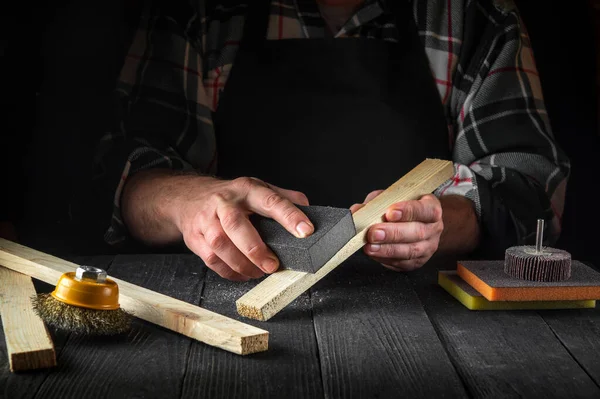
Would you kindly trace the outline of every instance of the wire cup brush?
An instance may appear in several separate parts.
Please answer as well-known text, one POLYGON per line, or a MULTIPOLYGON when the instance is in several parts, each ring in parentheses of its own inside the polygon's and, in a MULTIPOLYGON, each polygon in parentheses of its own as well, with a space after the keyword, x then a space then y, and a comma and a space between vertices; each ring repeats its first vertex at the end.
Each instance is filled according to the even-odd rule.
POLYGON ((79 334, 94 335, 113 335, 125 332, 131 327, 132 315, 121 309, 119 302, 119 290, 116 282, 108 278, 105 270, 89 266, 79 266, 75 272, 63 273, 52 293, 35 295, 32 299, 34 310, 47 324, 61 330, 79 334))

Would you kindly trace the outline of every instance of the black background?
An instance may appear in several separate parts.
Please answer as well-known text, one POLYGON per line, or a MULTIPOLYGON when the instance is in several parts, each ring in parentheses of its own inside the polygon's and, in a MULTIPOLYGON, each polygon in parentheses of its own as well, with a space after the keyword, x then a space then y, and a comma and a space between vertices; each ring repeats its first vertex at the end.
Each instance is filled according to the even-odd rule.
MULTIPOLYGON (((112 110, 111 94, 140 11, 140 2, 106 0, 98 3, 61 0, 42 5, 5 4, 0 15, 0 94, 2 106, 0 125, 0 219, 16 220, 23 243, 56 255, 113 253, 112 249, 103 244, 102 235, 108 223, 109 205, 95 210, 68 208, 73 196, 85 189, 81 185, 90 180, 93 144, 107 128, 112 110)), ((600 251, 595 248, 600 235, 599 201, 596 192, 600 153, 596 75, 595 36, 591 6, 584 0, 566 2, 552 8, 547 1, 517 1, 530 35, 548 111, 555 136, 572 161, 572 176, 569 183, 561 238, 555 246, 570 251, 575 259, 592 261, 598 264, 600 251)))

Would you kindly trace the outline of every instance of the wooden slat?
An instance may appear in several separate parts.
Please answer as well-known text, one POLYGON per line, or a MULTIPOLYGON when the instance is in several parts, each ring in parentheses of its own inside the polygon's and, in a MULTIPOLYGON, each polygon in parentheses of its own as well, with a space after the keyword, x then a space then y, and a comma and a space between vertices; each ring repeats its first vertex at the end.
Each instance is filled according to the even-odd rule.
MULTIPOLYGON (((242 355, 264 351, 268 349, 268 332, 226 317, 191 304, 161 294, 116 278, 114 280, 118 284, 120 293, 119 300, 122 308, 139 318, 172 330, 213 346, 242 355)), ((63 273, 74 271, 78 265, 0 238, 0 265, 28 275, 54 285, 63 273)))
MULTIPOLYGON (((437 268, 450 270, 456 268, 456 262, 443 264, 430 264, 409 275, 428 314, 469 392, 472 397, 521 397, 542 398, 557 397, 582 398, 600 397, 600 389, 572 357, 536 311, 472 312, 465 307, 436 284, 437 268)), ((565 310, 563 314, 570 314, 570 310, 565 310)))
MULTIPOLYGON (((180 398, 182 384, 190 347, 193 341, 179 334, 139 320, 134 320, 131 331, 123 336, 101 338, 97 337, 72 336, 62 352, 57 370, 47 378, 36 396, 38 398, 129 398, 133 397, 164 398, 180 398)), ((110 275, 127 280, 168 296, 192 303, 200 303, 203 289, 206 268, 196 256, 141 255, 116 256, 110 268, 110 275)), ((227 352, 215 349, 222 354, 227 352)))
POLYGON ((366 243, 366 235, 370 226, 381 221, 385 212, 390 205, 402 201, 417 199, 426 194, 432 192, 443 183, 452 177, 454 173, 453 162, 433 159, 429 159, 424 161, 355 213, 353 217, 357 234, 319 270, 315 274, 288 270, 281 270, 271 275, 236 301, 237 308, 240 315, 257 320, 268 320, 296 298, 337 267, 366 243))
POLYGON ((466 397, 466 392, 411 285, 405 274, 389 271, 360 253, 349 259, 346 265, 332 273, 329 278, 311 289, 315 324, 322 362, 325 396, 330 398, 351 397, 389 397, 406 398, 466 397))
POLYGON ((594 381, 600 387, 600 308, 594 309, 563 311, 539 311, 540 315, 549 326, 557 337, 581 366, 594 381))
MULTIPOLYGON (((557 337, 577 361, 586 371, 599 387, 600 385, 600 361, 597 360, 600 353, 600 306, 594 309, 574 310, 568 312, 564 311, 539 311, 539 313, 552 330, 557 337)), ((590 267, 598 271, 600 267, 587 262, 590 267)))
POLYGON ((10 366, 11 371, 23 371, 56 366, 56 358, 53 343, 44 323, 34 311, 31 300, 36 292, 30 277, 0 266, 0 311, 10 366))
MULTIPOLYGON (((269 351, 247 357, 242 357, 223 352, 209 346, 193 343, 191 349, 181 398, 321 398, 323 394, 317 344, 312 320, 310 300, 306 292, 288 308, 288 312, 269 323, 270 340, 269 351)), ((203 294, 203 307, 233 318, 238 317, 232 300, 256 283, 242 283, 226 281, 209 271, 206 280, 206 284, 203 294)), ((261 327, 262 322, 250 321, 256 326, 261 327)))
MULTIPOLYGON (((57 370, 57 368, 53 368, 31 372, 14 374, 9 372, 9 368, 5 342, 3 333, 0 329, 0 398, 23 399, 33 398, 35 394, 46 378, 57 370)), ((49 331, 54 344, 57 362, 60 366, 62 350, 68 340, 69 334, 49 328, 49 331)), ((108 270, 113 257, 112 256, 100 256, 96 257, 83 257, 72 260, 108 270)), ((55 288, 52 285, 35 280, 33 282, 37 293, 49 293, 55 288)))

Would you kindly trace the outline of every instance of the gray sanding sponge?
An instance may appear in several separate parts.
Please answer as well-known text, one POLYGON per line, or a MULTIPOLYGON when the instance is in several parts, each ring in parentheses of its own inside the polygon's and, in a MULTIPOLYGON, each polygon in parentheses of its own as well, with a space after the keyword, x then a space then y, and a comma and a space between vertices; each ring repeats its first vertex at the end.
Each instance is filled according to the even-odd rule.
POLYGON ((255 214, 250 216, 251 221, 263 240, 279 259, 281 268, 311 273, 315 273, 356 234, 353 218, 349 209, 320 206, 296 206, 303 211, 313 224, 315 228, 313 235, 303 238, 298 238, 290 233, 275 220, 255 214))
POLYGON ((581 262, 575 260, 571 264, 571 277, 567 280, 550 282, 525 280, 512 277, 504 272, 504 261, 493 260, 489 261, 474 261, 459 261, 457 265, 457 272, 460 277, 490 301, 545 301, 568 300, 600 300, 600 273, 581 262))

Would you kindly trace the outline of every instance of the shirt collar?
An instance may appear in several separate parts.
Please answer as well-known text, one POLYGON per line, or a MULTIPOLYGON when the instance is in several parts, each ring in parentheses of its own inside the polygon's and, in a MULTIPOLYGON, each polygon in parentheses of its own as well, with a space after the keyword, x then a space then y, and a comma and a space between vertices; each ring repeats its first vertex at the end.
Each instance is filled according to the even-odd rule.
MULTIPOLYGON (((306 38, 323 37, 326 28, 325 23, 320 13, 319 8, 315 0, 294 0, 299 20, 302 26, 303 32, 306 38)), ((382 15, 386 9, 384 0, 365 0, 364 4, 357 11, 344 25, 335 37, 339 37, 350 36, 356 33, 359 28, 382 15)))

